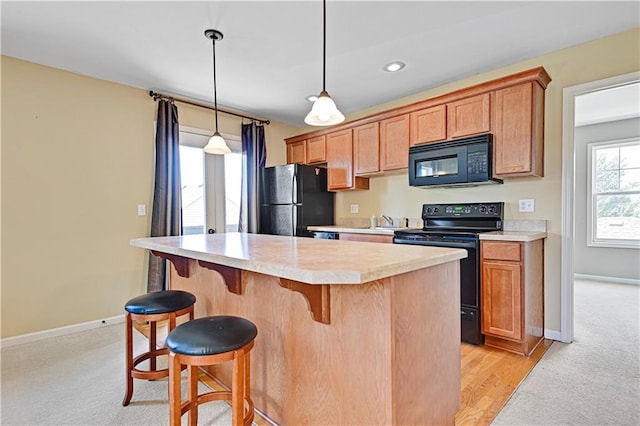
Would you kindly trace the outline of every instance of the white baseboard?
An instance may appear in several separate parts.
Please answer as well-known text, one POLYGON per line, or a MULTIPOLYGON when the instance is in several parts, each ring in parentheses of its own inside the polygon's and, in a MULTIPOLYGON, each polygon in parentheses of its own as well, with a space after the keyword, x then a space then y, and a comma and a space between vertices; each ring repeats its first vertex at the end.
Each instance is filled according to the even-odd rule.
POLYGON ((562 341, 561 334, 561 332, 556 330, 545 329, 544 334, 544 338, 558 341, 562 341))
POLYGON ((123 323, 125 319, 125 314, 109 318, 82 323, 26 334, 0 339, 0 347, 9 347, 21 344, 34 342, 44 339, 52 338, 97 328, 111 325, 119 323, 123 323))
POLYGON ((614 283, 623 284, 640 285, 640 279, 633 279, 612 277, 583 274, 574 273, 574 279, 588 280, 595 281, 600 281, 614 283))

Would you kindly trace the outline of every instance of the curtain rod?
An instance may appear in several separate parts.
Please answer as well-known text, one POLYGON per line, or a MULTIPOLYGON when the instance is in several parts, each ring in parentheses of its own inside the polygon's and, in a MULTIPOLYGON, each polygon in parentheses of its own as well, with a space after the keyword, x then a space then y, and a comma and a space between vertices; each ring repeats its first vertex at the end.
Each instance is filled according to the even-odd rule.
MULTIPOLYGON (((160 98, 166 100, 175 101, 208 109, 215 110, 214 108, 205 104, 199 103, 190 100, 169 96, 165 95, 149 90, 149 96, 156 100, 160 98)), ((248 119, 259 123, 269 125, 271 120, 265 120, 236 113, 228 111, 222 110, 218 108, 218 112, 227 114, 239 117, 248 119)))

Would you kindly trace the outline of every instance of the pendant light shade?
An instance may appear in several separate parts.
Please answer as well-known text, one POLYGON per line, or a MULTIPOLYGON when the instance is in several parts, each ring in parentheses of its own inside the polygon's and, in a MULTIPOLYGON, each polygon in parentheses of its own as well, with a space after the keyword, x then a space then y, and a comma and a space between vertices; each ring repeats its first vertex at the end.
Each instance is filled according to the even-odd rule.
POLYGON ((326 91, 322 91, 313 105, 312 109, 305 118, 305 123, 316 126, 326 126, 340 123, 345 120, 345 116, 340 112, 332 99, 326 91))
POLYGON ((337 124, 345 120, 345 116, 339 111, 335 103, 331 98, 326 90, 326 5, 326 0, 323 0, 323 84, 323 88, 317 99, 314 103, 310 112, 305 118, 305 123, 315 126, 327 126, 337 124))
POLYGON ((204 148, 204 152, 210 154, 218 154, 223 155, 231 152, 230 148, 227 145, 220 133, 216 131, 212 137, 209 140, 207 144, 204 148))
POLYGON ((205 38, 212 40, 213 52, 213 85, 214 103, 215 125, 215 132, 207 144, 204 148, 204 153, 215 154, 225 154, 232 152, 218 131, 218 119, 217 98, 216 75, 216 65, 215 44, 216 40, 220 40, 224 37, 222 33, 213 29, 209 29, 204 32, 205 38))

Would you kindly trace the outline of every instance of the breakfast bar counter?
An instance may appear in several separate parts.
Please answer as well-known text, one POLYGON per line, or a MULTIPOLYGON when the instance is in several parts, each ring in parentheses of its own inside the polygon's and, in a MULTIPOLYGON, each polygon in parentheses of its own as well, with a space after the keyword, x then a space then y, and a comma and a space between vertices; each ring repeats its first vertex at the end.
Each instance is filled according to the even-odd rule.
MULTIPOLYGON (((459 259, 466 257, 466 250, 446 248, 386 244, 237 233, 132 239, 132 245, 150 250, 155 255, 168 259, 171 265, 170 286, 196 294, 196 317, 212 315, 238 315, 256 323, 258 335, 251 359, 251 392, 256 409, 275 423, 287 425, 358 424, 376 425, 397 424, 452 424, 460 403, 460 370, 459 259)), ((230 371, 225 365, 208 370, 223 383, 229 383, 230 371)))

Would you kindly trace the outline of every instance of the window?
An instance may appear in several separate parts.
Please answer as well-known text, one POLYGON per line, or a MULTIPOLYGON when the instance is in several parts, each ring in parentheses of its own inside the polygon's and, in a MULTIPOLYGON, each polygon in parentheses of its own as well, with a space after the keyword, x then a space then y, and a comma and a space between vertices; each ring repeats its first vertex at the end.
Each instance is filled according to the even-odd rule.
POLYGON ((215 155, 205 154, 202 149, 206 144, 210 136, 208 132, 196 129, 180 128, 180 157, 181 169, 183 234, 202 234, 213 228, 217 232, 236 232, 238 228, 241 194, 242 159, 240 138, 229 135, 223 135, 232 153, 224 155, 215 155))
POLYGON ((590 184, 589 226, 590 234, 589 245, 608 247, 640 247, 640 139, 623 140, 589 144, 591 186, 590 184))

